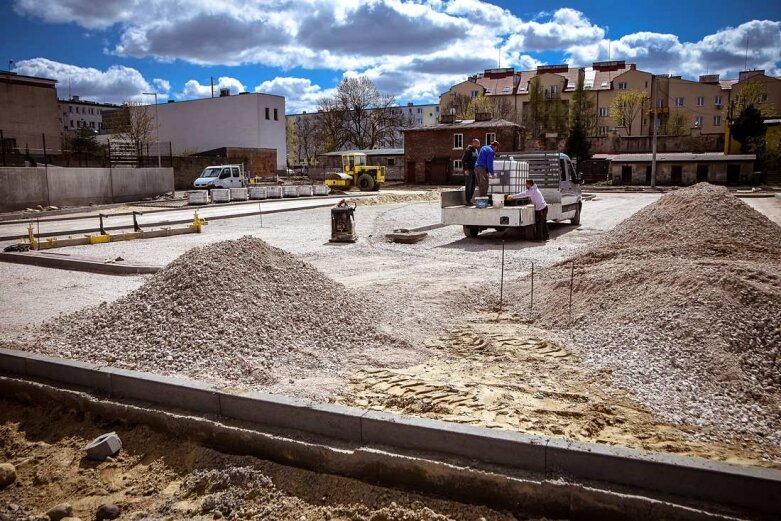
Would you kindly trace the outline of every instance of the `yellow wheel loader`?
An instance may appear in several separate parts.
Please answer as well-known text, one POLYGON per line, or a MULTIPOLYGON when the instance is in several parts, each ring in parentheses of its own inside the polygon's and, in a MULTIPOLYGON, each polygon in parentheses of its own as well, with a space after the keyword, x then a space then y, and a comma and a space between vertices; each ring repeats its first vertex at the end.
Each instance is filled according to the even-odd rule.
POLYGON ((354 187, 362 191, 377 191, 385 181, 385 166, 372 166, 366 164, 366 154, 362 153, 347 153, 342 155, 342 172, 329 174, 324 181, 325 185, 334 190, 349 190, 354 187))

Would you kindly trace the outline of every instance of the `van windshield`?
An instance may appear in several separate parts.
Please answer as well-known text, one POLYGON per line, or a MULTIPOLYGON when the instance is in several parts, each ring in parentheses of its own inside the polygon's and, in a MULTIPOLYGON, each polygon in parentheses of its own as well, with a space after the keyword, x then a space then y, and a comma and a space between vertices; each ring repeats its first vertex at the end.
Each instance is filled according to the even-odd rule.
POLYGON ((211 168, 206 168, 202 173, 200 177, 205 178, 210 178, 219 176, 221 169, 220 167, 209 167, 211 168))

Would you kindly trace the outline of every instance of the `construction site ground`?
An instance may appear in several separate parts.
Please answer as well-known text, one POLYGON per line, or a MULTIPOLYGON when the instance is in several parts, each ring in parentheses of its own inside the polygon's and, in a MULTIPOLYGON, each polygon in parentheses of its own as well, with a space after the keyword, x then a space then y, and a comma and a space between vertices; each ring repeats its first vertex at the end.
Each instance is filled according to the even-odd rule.
MULTIPOLYGON (((781 468, 781 448, 756 436, 727 440, 716 431, 660 417, 638 400, 631 390, 612 383, 610 374, 588 365, 578 348, 521 314, 480 307, 484 301, 477 293, 499 293, 504 249, 504 292, 531 270, 551 266, 592 243, 617 224, 659 198, 660 194, 600 194, 584 203, 581 225, 551 224, 551 241, 542 244, 529 241, 519 232, 485 232, 477 239, 464 238, 461 228, 440 226, 440 203, 435 193, 391 196, 356 208, 357 244, 330 244, 330 209, 324 208, 267 215, 248 217, 213 221, 202 234, 65 248, 63 252, 165 265, 193 247, 251 234, 300 258, 383 308, 371 325, 405 339, 420 351, 403 363, 361 368, 350 373, 278 381, 264 391, 475 425, 756 465, 781 468), (389 243, 383 235, 399 228, 427 230, 428 238, 415 245, 389 243)), ((138 493, 138 509, 155 507, 152 499, 143 497, 145 489, 156 490, 172 498, 182 493, 183 477, 197 469, 223 469, 245 463, 202 449, 176 447, 144 428, 125 432, 135 449, 105 468, 78 469, 78 446, 101 429, 83 420, 51 411, 37 412, 2 401, 0 411, 3 433, 30 452, 31 461, 47 458, 73 487, 114 487, 114 494, 138 493), (143 449, 147 438, 154 438, 160 449, 143 449), (45 427, 57 424, 56 435, 45 427)), ((0 278, 0 340, 9 342, 34 332, 41 323, 63 314, 114 300, 141 286, 149 276, 113 276, 4 264, 0 278)), ((336 478, 319 478, 310 494, 296 483, 314 479, 294 470, 253 461, 262 474, 273 476, 275 500, 286 504, 284 519, 299 519, 336 502, 361 504, 362 511, 385 507, 390 503, 419 512, 405 519, 439 519, 414 509, 419 504, 456 519, 503 519, 502 514, 469 510, 442 502, 348 486, 336 478), (319 492, 333 488, 334 495, 319 492)), ((781 198, 745 200, 776 223, 781 224, 781 198)), ((366 519, 398 519, 396 515, 370 517, 366 519)), ((45 485, 34 493, 49 494, 45 485)))

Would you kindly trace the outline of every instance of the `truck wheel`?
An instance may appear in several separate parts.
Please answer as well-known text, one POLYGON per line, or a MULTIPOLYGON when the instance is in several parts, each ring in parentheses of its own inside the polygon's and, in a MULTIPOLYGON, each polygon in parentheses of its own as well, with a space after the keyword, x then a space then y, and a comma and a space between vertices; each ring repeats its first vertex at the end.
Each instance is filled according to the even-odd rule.
POLYGON ((358 182, 358 186, 361 191, 372 191, 375 186, 375 181, 370 174, 365 173, 359 176, 358 182))
POLYGON ((576 211, 575 216, 570 220, 572 225, 578 225, 580 224, 581 212, 582 203, 578 203, 576 211))
POLYGON ((464 234, 466 237, 475 238, 477 237, 480 231, 479 227, 473 226, 465 226, 467 225, 463 226, 463 230, 464 234))

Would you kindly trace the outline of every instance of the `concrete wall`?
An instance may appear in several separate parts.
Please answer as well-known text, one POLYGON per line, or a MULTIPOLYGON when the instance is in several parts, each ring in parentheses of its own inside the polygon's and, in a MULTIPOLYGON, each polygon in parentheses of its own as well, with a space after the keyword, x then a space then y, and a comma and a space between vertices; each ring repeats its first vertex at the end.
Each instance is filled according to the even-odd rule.
POLYGON ((160 120, 160 141, 172 143, 173 154, 180 155, 196 153, 225 147, 248 148, 252 149, 263 148, 276 150, 277 169, 286 169, 286 134, 285 97, 263 94, 244 94, 230 96, 161 104, 148 107, 150 115, 160 120), (269 118, 265 117, 268 108, 269 118), (277 119, 273 118, 276 109, 277 119))
POLYGON ((38 206, 71 206, 131 201, 161 195, 172 190, 174 181, 173 168, 144 168, 140 169, 128 168, 83 168, 37 167, 33 168, 17 167, 0 168, 0 211, 11 211, 38 206))

